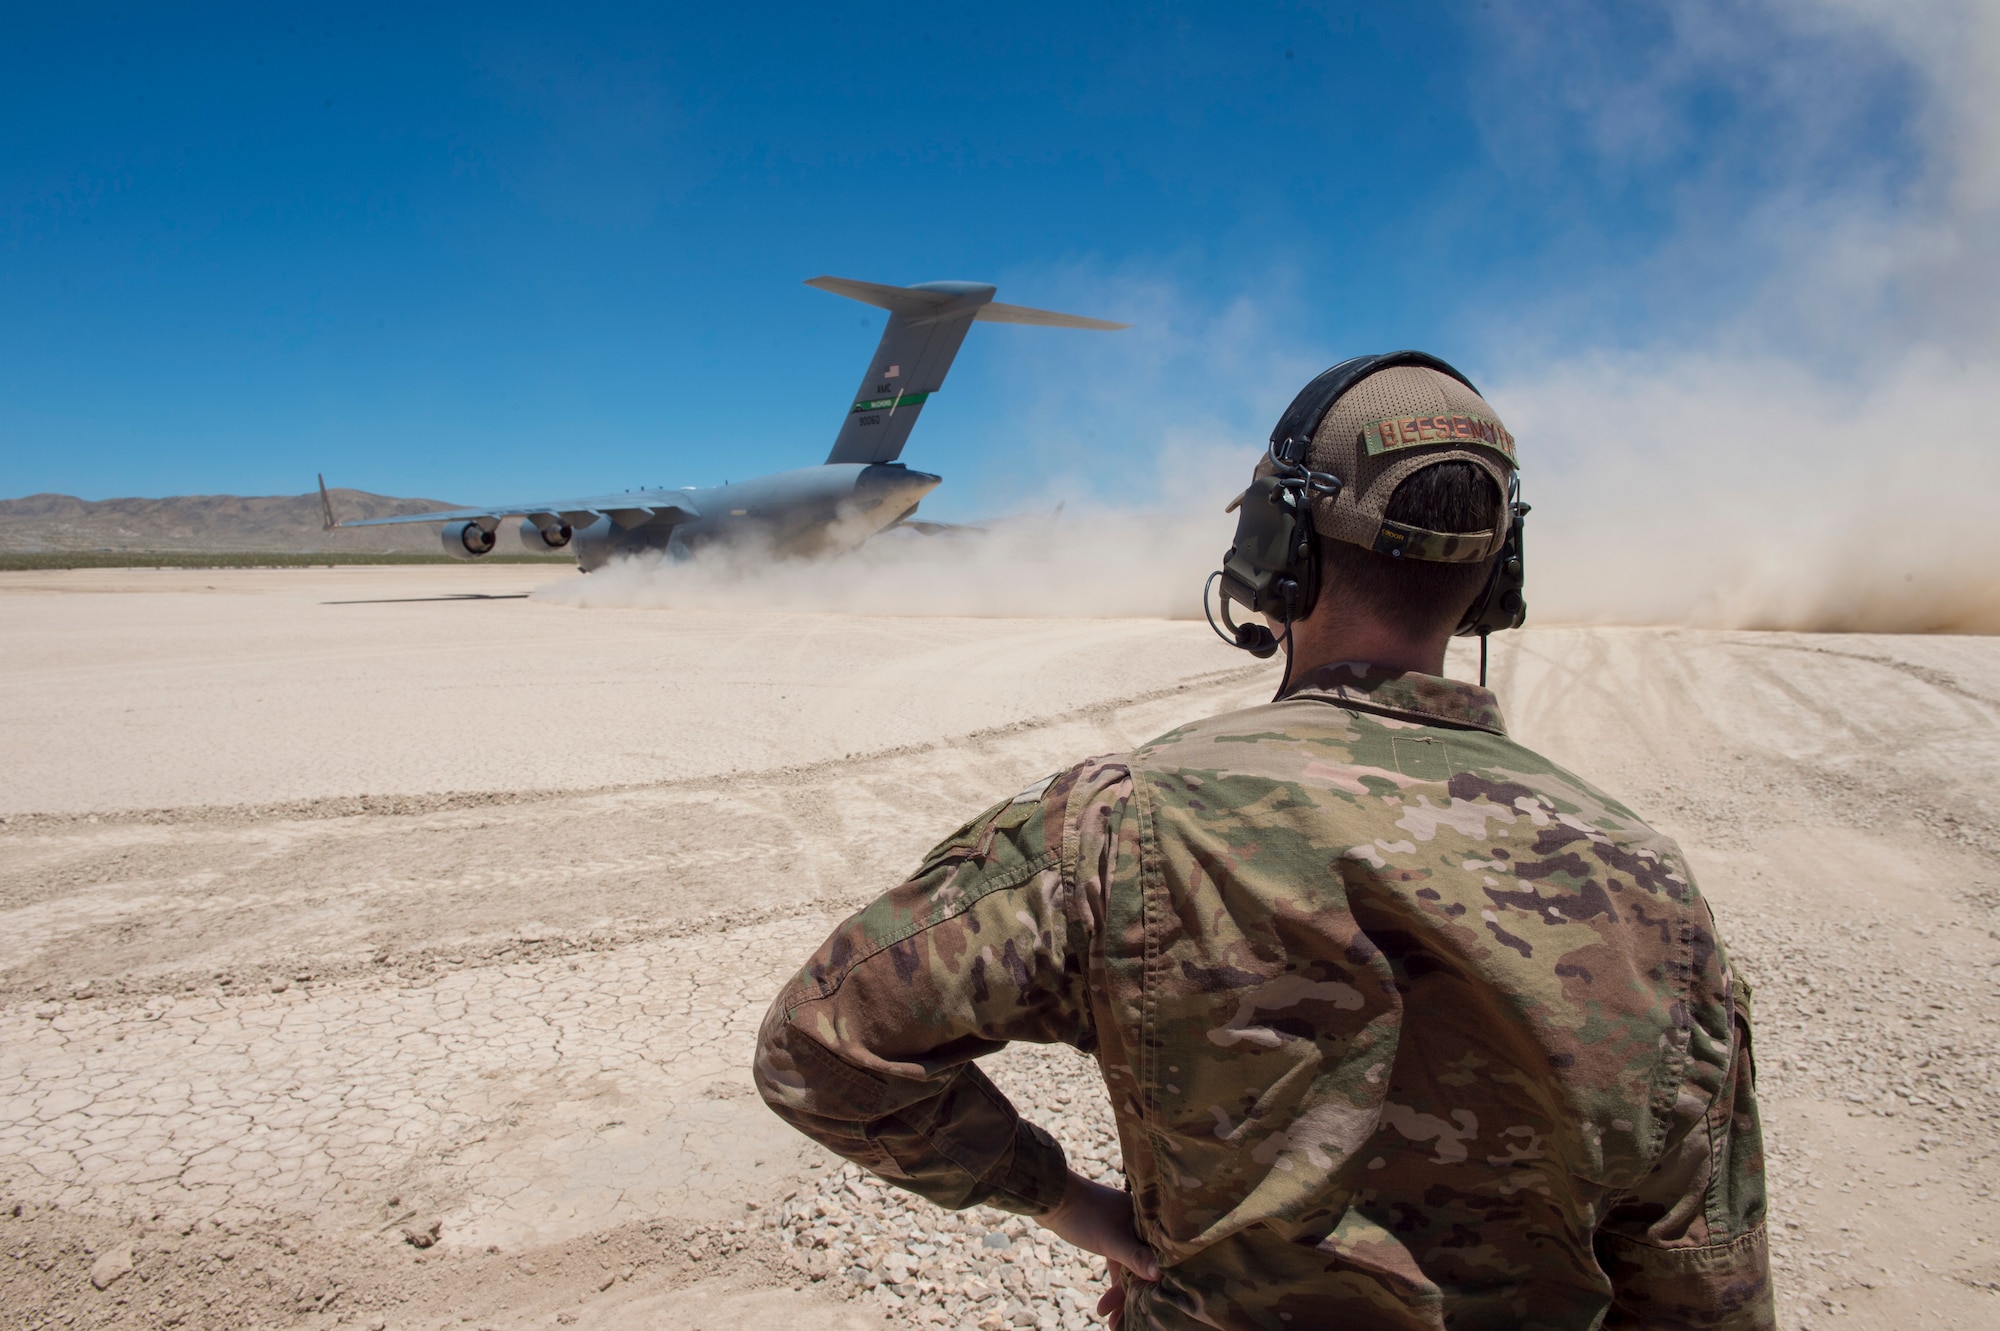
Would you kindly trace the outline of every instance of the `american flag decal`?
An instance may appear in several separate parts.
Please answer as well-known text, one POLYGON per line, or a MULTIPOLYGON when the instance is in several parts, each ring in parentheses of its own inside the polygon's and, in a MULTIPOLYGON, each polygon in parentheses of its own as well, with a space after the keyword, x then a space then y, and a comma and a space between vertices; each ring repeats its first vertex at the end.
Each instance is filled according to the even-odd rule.
POLYGON ((900 373, 900 366, 895 364, 888 366, 884 373, 884 377, 889 378, 899 377, 900 373))

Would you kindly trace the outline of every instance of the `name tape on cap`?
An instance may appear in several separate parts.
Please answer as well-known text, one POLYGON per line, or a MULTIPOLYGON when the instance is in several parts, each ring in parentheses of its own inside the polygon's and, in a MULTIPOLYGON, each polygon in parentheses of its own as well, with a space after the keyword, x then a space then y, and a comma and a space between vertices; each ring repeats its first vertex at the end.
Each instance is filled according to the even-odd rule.
POLYGON ((1362 430, 1362 441, 1368 454, 1375 455, 1407 447, 1450 445, 1462 443, 1484 446, 1502 454, 1511 464, 1516 462, 1515 440, 1499 421, 1483 415, 1456 413, 1448 414, 1403 416, 1376 421, 1362 430))

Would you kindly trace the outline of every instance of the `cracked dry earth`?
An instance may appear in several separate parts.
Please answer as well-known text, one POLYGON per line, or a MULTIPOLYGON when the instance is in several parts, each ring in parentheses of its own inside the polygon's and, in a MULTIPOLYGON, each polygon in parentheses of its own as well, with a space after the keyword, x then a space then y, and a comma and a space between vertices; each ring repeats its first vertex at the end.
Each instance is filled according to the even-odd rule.
MULTIPOLYGON (((545 572, 476 568, 0 575, 0 733, 13 755, 0 805, 0 1326, 39 1327, 686 1327, 1085 1326, 1102 1270, 1001 1212, 945 1213, 877 1185, 784 1130, 750 1092, 748 1054, 767 999, 839 915, 889 885, 964 816, 1081 755, 1130 745, 1185 718, 1262 699, 1275 680, 1186 624, 1151 621, 966 621, 774 615, 745 626, 674 612, 576 612, 522 600, 417 600, 525 591, 545 572)), ((1633 629, 1542 629, 1496 641, 1496 686, 1518 735, 1623 796, 1685 845, 1754 983, 1782 1318, 1788 1327, 1989 1326, 2000 1320, 1995 1107, 2000 1097, 2000 639, 1828 637, 1633 629)), ((995 1078, 1093 1174, 1117 1178, 1117 1144, 1089 1063, 1066 1050, 1013 1049, 991 1061, 995 1078)))

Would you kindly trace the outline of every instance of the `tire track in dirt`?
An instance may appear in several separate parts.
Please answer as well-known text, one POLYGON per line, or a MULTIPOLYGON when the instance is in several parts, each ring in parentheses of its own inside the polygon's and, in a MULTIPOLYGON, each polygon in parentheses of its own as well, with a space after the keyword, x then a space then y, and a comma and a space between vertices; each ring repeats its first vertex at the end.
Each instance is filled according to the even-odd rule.
POLYGON ((592 949, 856 905, 894 882, 945 829, 1059 764, 1143 738, 1245 691, 1260 693, 1268 667, 1234 668, 1007 725, 822 762, 597 790, 377 797, 14 819, 0 833, 0 1001, 73 996, 80 983, 102 1002, 263 984, 274 978, 428 974, 442 967, 592 949))

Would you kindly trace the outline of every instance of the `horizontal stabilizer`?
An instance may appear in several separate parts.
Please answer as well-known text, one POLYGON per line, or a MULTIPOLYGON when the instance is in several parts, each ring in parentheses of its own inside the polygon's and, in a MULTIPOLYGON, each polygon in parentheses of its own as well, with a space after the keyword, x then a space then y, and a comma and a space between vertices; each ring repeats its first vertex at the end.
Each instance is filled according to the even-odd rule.
POLYGON ((806 281, 806 285, 907 316, 921 316, 935 313, 961 299, 965 291, 938 288, 964 284, 936 284, 929 288, 894 286, 828 276, 820 276, 806 281))
MULTIPOLYGON (((907 316, 933 315, 963 301, 967 293, 986 288, 980 283, 940 283, 901 287, 822 275, 806 281, 810 286, 907 316)), ((1102 331, 1124 330, 1131 325, 987 300, 972 317, 982 321, 1102 331)))
POLYGON ((976 320, 1037 326, 1106 331, 1115 331, 1130 328, 1129 324, 1108 321, 997 302, 989 302, 981 307, 975 316, 976 320))

